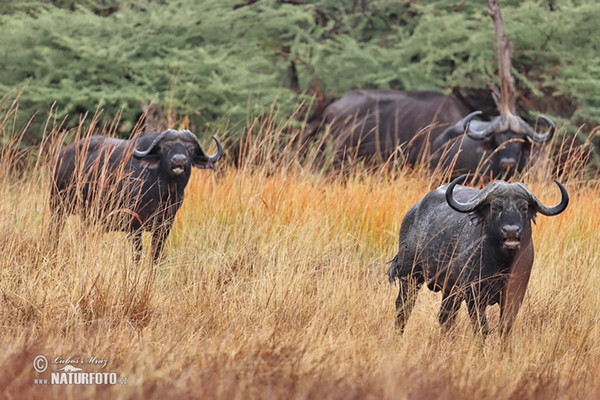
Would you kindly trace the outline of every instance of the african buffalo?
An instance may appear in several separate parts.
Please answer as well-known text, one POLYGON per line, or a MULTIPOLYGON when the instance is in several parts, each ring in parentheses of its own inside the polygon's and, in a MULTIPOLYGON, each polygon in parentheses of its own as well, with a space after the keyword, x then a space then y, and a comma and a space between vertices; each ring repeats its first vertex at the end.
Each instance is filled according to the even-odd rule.
POLYGON ((529 140, 544 142, 550 140, 554 132, 554 124, 548 118, 542 117, 551 127, 543 134, 537 134, 520 118, 504 111, 490 122, 476 121, 469 123, 476 114, 471 114, 465 119, 470 110, 456 97, 433 91, 353 90, 324 109, 320 125, 330 125, 329 141, 338 162, 348 157, 354 157, 384 161, 395 155, 408 164, 413 165, 425 161, 434 169, 438 166, 450 170, 452 175, 462 172, 477 172, 481 175, 509 176, 516 170, 521 170, 528 160, 531 146, 529 140))
POLYGON ((186 186, 190 177, 192 166, 203 169, 212 168, 223 152, 222 144, 214 137, 217 147, 217 154, 210 156, 206 154, 196 136, 188 130, 168 130, 148 133, 135 140, 123 140, 100 136, 93 136, 74 143, 61 150, 54 172, 50 201, 52 215, 51 236, 57 243, 66 215, 79 212, 85 220, 100 219, 110 229, 128 232, 136 251, 136 261, 140 258, 142 251, 142 231, 152 231, 152 255, 155 262, 160 256, 164 242, 170 231, 175 215, 182 203, 186 186))
POLYGON ((457 185, 466 179, 464 174, 453 181, 430 192, 407 212, 402 222, 399 238, 399 251, 392 261, 387 273, 391 282, 398 278, 400 285, 399 295, 396 300, 396 326, 402 332, 416 300, 417 292, 424 282, 430 290, 443 292, 439 321, 444 328, 451 327, 463 299, 467 304, 469 314, 475 328, 486 334, 488 329, 485 311, 488 305, 500 303, 500 332, 509 332, 522 302, 534 260, 534 252, 531 234, 531 222, 538 212, 547 216, 554 216, 564 211, 568 204, 569 198, 566 189, 557 181, 562 197, 560 203, 552 207, 542 204, 523 183, 508 183, 498 180, 491 183, 481 190, 457 185))
POLYGON ((431 91, 353 90, 325 108, 322 118, 322 124, 329 124, 332 146, 338 158, 352 157, 369 158, 376 157, 384 161, 394 154, 398 146, 402 146, 401 158, 410 164, 416 164, 421 160, 427 145, 447 127, 465 116, 470 111, 455 97, 431 91))
POLYGON ((542 143, 551 139, 555 130, 555 124, 547 117, 540 114, 540 118, 549 126, 548 131, 539 135, 520 118, 511 114, 499 115, 489 122, 473 120, 471 119, 482 112, 476 111, 447 128, 433 140, 430 167, 451 170, 452 178, 464 173, 475 172, 481 176, 509 178, 516 171, 522 171, 530 159, 531 143, 542 143))

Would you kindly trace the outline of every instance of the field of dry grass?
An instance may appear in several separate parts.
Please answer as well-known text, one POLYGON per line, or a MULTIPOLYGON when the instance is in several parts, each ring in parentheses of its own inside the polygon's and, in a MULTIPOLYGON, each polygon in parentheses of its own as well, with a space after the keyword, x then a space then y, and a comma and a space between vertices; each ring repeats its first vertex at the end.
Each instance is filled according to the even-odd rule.
MULTIPOLYGON (((268 161, 238 169, 222 162, 215 171, 194 171, 185 200, 167 244, 164 259, 153 273, 148 256, 140 266, 133 264, 131 248, 122 233, 103 233, 71 216, 55 253, 44 239, 49 220, 48 195, 48 160, 17 173, 7 168, 20 154, 4 152, 0 181, 0 397, 10 399, 33 398, 188 398, 443 399, 600 398, 600 181, 579 181, 576 176, 563 180, 572 198, 566 212, 554 218, 539 217, 534 232, 536 258, 527 294, 511 336, 502 341, 497 332, 498 306, 490 308, 491 333, 484 343, 473 333, 463 305, 455 329, 444 335, 436 324, 440 295, 423 289, 403 337, 394 330, 394 302, 398 287, 387 282, 386 264, 397 252, 399 226, 405 211, 435 185, 424 172, 367 173, 358 168, 345 176, 329 176, 289 162, 267 167, 268 161), (124 385, 34 385, 34 379, 49 378, 49 372, 65 365, 51 362, 70 357, 82 360, 89 356, 107 360, 107 367, 79 363, 86 372, 115 372, 128 380, 124 385), (51 364, 44 374, 34 371, 34 358, 44 354, 51 364)), ((530 178, 525 183, 546 203, 556 203, 559 190, 549 181, 530 178)), ((250 153, 260 154, 259 146, 250 153)))

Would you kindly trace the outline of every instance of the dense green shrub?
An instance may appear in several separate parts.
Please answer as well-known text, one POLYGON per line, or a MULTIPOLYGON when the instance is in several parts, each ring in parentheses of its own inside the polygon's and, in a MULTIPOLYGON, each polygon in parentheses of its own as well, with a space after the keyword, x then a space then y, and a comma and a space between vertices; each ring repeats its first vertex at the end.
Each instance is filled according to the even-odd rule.
MULTIPOLYGON (((255 2, 240 0, 37 1, 3 2, 0 8, 0 91, 14 98, 20 91, 20 125, 38 112, 26 139, 30 144, 39 138, 47 112, 55 102, 58 119, 69 115, 69 124, 77 123, 80 114, 102 108, 107 119, 122 110, 121 134, 127 135, 141 112, 139 101, 152 101, 176 111, 180 122, 185 118, 197 132, 226 120, 233 134, 238 134, 250 118, 277 108, 283 119, 316 89, 335 97, 353 88, 435 89, 440 90, 483 88, 497 81, 493 27, 484 1, 312 0, 260 0, 255 2)), ((567 1, 501 1, 507 34, 514 43, 513 70, 521 97, 518 104, 524 112, 541 111, 574 124, 600 121, 600 36, 594 31, 600 18, 600 6, 595 0, 567 1)))

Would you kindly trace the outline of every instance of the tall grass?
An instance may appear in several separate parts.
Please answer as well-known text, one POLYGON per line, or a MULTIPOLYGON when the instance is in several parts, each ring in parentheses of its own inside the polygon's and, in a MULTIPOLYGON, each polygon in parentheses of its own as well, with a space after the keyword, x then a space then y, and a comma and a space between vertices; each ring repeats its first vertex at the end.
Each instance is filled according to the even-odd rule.
MULTIPOLYGON (((358 398, 461 398, 600 398, 600 295, 600 228, 600 181, 579 179, 579 172, 563 177, 572 199, 568 210, 555 218, 539 217, 533 233, 537 256, 525 300, 510 337, 503 341, 497 333, 498 309, 490 308, 492 332, 485 342, 474 336, 463 305, 454 329, 443 335, 436 319, 440 295, 423 290, 402 337, 394 329, 394 301, 398 288, 387 283, 386 264, 397 252, 399 226, 405 211, 436 184, 425 171, 383 169, 369 172, 358 164, 335 175, 302 164, 291 150, 281 153, 277 144, 287 138, 274 122, 257 122, 255 135, 248 135, 246 161, 240 168, 219 162, 216 171, 194 171, 166 248, 165 259, 153 270, 148 259, 136 266, 124 233, 106 233, 71 216, 55 252, 43 241, 50 217, 48 208, 49 172, 59 144, 49 144, 21 155, 16 140, 3 140, 0 186, 0 394, 6 398, 64 397, 69 398, 358 398), (52 365, 43 375, 33 370, 33 359, 41 353, 49 359, 94 356, 109 360, 105 370, 127 378, 127 385, 52 386, 32 383, 64 365, 52 365), (13 169, 19 157, 33 160, 13 169)), ((525 183, 546 203, 557 203, 560 193, 548 179, 526 174, 525 183)), ((47 136, 52 143, 61 142, 60 123, 49 123, 47 136)), ((3 138, 19 136, 6 122, 0 128, 3 138)), ((110 133, 110 127, 96 126, 81 134, 110 133)), ((78 365, 88 372, 101 371, 96 365, 78 365)))

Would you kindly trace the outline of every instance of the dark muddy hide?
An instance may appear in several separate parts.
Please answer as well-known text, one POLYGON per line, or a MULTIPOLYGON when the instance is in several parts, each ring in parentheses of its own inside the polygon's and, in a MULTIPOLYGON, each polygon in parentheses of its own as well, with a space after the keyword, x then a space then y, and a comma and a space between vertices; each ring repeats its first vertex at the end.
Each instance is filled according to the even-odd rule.
POLYGON ((430 192, 407 212, 402 222, 399 238, 399 251, 392 261, 388 273, 391 282, 398 279, 401 288, 396 303, 396 326, 402 332, 415 303, 418 290, 425 283, 431 291, 442 291, 442 302, 439 314, 439 322, 445 329, 452 325, 463 300, 465 301, 475 330, 487 334, 486 306, 500 303, 500 332, 509 333, 524 296, 534 259, 531 225, 537 213, 548 216, 558 215, 567 207, 569 199, 566 189, 557 181, 562 197, 560 203, 551 207, 543 205, 523 183, 507 183, 503 181, 494 181, 481 190, 457 185, 467 177, 464 175, 430 192))
POLYGON ((192 168, 212 168, 224 151, 220 143, 214 136, 218 149, 214 156, 207 155, 196 137, 188 130, 179 131, 168 130, 163 132, 150 132, 135 140, 123 140, 99 136, 94 136, 81 140, 66 147, 60 152, 54 173, 50 201, 50 205, 53 215, 50 236, 57 244, 66 215, 77 212, 86 220, 104 224, 108 229, 128 232, 136 251, 136 261, 140 258, 142 251, 142 231, 152 231, 152 256, 155 261, 160 257, 165 240, 169 233, 176 213, 181 205, 184 197, 184 190, 189 180, 192 168))
POLYGON ((445 128, 464 117, 470 111, 455 97, 432 91, 425 91, 353 90, 328 106, 323 113, 322 127, 330 126, 330 132, 328 144, 333 150, 337 163, 350 159, 360 158, 376 162, 386 161, 392 156, 413 165, 421 161, 431 143, 445 128))
POLYGON ((445 130, 435 140, 432 146, 433 154, 430 163, 431 168, 437 168, 451 171, 452 178, 467 173, 476 174, 483 177, 508 179, 516 173, 524 170, 530 159, 532 143, 544 143, 551 139, 555 130, 555 125, 550 119, 544 116, 539 116, 550 128, 543 134, 536 133, 520 118, 513 116, 507 117, 505 122, 500 115, 491 121, 471 121, 479 112, 474 112, 445 130))
POLYGON ((425 162, 433 170, 444 171, 454 178, 463 173, 473 173, 492 178, 512 176, 515 172, 523 170, 529 161, 532 142, 545 142, 551 139, 554 132, 554 124, 546 117, 540 117, 551 127, 543 134, 535 133, 521 118, 508 114, 499 116, 490 121, 471 121, 479 112, 468 114, 469 110, 462 101, 453 96, 431 91, 353 90, 325 108, 321 123, 322 130, 330 129, 326 147, 333 152, 334 164, 361 159, 372 163, 385 162, 392 158, 411 166, 425 162))

